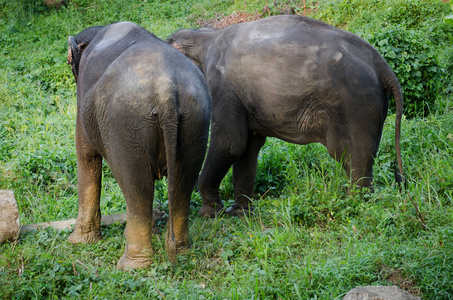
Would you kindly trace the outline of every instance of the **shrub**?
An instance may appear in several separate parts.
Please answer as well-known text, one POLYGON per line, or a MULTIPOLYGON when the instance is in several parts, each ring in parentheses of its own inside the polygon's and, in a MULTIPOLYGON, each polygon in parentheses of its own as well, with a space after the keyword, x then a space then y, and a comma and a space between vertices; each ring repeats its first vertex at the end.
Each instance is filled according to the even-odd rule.
POLYGON ((43 12, 47 9, 43 1, 35 0, 22 0, 14 1, 0 0, 0 17, 8 19, 12 21, 13 19, 17 23, 24 25, 34 14, 43 12))
POLYGON ((429 110, 434 104, 438 94, 441 90, 441 84, 443 76, 443 72, 439 65, 430 40, 419 31, 410 30, 398 25, 399 26, 391 26, 379 31, 367 39, 383 56, 397 76, 401 84, 405 98, 405 114, 409 117, 420 115, 426 116, 429 112, 429 110))
POLYGON ((383 21, 389 24, 403 24, 408 27, 414 28, 418 28, 425 23, 430 23, 438 19, 440 14, 447 9, 446 5, 440 1, 424 0, 393 0, 391 1, 387 1, 388 9, 384 11, 383 17, 383 21))
POLYGON ((329 1, 319 1, 319 5, 315 17, 320 19, 334 26, 344 28, 349 31, 359 34, 361 32, 371 32, 378 28, 382 28, 389 25, 400 24, 408 28, 418 28, 429 25, 441 20, 449 11, 448 5, 439 0, 434 1, 432 0, 333 0, 329 1))
MULTIPOLYGON (((449 14, 451 15, 446 16, 444 20, 445 20, 445 22, 451 25, 453 25, 453 14, 449 14)), ((453 11, 453 3, 450 3, 451 8, 453 11)))

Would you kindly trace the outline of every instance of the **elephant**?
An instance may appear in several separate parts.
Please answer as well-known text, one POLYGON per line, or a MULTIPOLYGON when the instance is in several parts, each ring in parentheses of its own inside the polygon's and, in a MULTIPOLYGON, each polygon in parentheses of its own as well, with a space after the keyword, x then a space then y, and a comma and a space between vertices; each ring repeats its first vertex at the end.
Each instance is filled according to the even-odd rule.
POLYGON ((170 261, 175 265, 177 252, 190 248, 188 216, 191 196, 206 153, 210 122, 211 98, 206 79, 200 70, 187 58, 178 51, 143 28, 131 22, 120 22, 104 26, 91 27, 68 39, 68 63, 71 67, 77 86, 76 149, 77 153, 78 197, 79 204, 76 225, 68 240, 73 243, 83 243, 96 242, 102 238, 100 225, 101 217, 100 207, 102 160, 106 161, 126 200, 127 222, 125 231, 126 243, 125 252, 116 264, 119 269, 148 267, 152 260, 152 249, 151 245, 153 202, 155 180, 168 176, 168 200, 169 214, 166 238, 166 249, 170 261))
POLYGON ((202 198, 201 216, 212 217, 224 211, 219 194, 219 184, 232 165, 233 169, 234 204, 224 212, 233 215, 241 215, 253 208, 250 200, 253 196, 258 154, 267 137, 275 137, 285 141, 298 144, 321 143, 326 147, 330 156, 341 163, 356 187, 372 189, 372 170, 388 109, 390 94, 394 97, 396 104, 395 139, 398 167, 396 182, 402 182, 403 176, 400 142, 403 96, 399 81, 382 56, 367 42, 355 35, 336 28, 320 21, 296 15, 281 15, 250 22, 231 25, 222 29, 207 28, 178 30, 165 40, 188 57, 201 69, 207 78, 213 102, 211 116, 211 135, 208 153, 199 178, 199 188, 202 198))

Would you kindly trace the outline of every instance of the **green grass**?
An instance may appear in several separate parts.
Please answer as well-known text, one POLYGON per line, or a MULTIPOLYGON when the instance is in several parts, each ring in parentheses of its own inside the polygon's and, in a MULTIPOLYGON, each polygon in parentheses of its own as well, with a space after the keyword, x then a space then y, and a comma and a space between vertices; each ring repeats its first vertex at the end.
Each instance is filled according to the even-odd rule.
MULTIPOLYGON (((259 157, 254 215, 243 218, 202 219, 196 214, 202 202, 198 192, 192 194, 190 232, 193 245, 189 252, 179 255, 177 267, 170 267, 164 248, 165 221, 160 222, 161 233, 153 238, 154 262, 149 269, 124 272, 116 269, 115 265, 124 250, 123 224, 103 227, 104 240, 92 245, 72 245, 66 241, 70 231, 43 230, 22 235, 17 243, 7 243, 0 246, 0 299, 57 299, 64 298, 103 299, 162 299, 340 299, 348 290, 361 285, 396 284, 426 299, 453 299, 453 109, 451 75, 453 69, 451 29, 441 20, 450 13, 448 4, 426 0, 400 1, 326 0, 317 5, 307 2, 318 10, 313 16, 366 37, 387 26, 399 25, 427 36, 440 67, 445 71, 441 82, 442 90, 437 94, 426 118, 416 117, 403 120, 401 141, 407 186, 400 194, 394 182, 394 116, 391 112, 386 122, 374 170, 376 192, 362 199, 358 193, 346 194, 350 183, 343 169, 330 158, 321 144, 299 146, 269 138, 259 157)), ((192 27, 196 18, 213 18, 218 12, 227 15, 237 10, 260 11, 268 4, 270 12, 275 13, 274 1, 135 1, 73 0, 67 8, 48 10, 33 0, 0 1, 0 189, 13 189, 18 203, 22 224, 75 218, 77 214, 76 156, 74 142, 76 103, 75 84, 70 69, 66 64, 67 38, 90 26, 125 20, 134 21, 164 39, 180 27, 192 27)), ((105 164, 101 205, 103 215, 125 212, 125 201, 109 169, 105 164)), ((156 186, 155 205, 167 210, 166 181, 162 180, 156 186)), ((222 183, 221 194, 228 204, 232 204, 233 192, 230 172, 222 183)), ((275 1, 277 5, 300 5, 301 1, 275 1)))

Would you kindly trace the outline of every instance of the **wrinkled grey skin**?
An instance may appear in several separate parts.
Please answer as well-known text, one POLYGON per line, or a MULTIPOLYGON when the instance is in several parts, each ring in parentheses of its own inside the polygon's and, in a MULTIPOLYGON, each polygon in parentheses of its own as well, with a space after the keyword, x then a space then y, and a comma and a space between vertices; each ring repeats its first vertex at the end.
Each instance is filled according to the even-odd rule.
POLYGON ((232 164, 235 204, 226 212, 234 215, 243 213, 251 204, 249 199, 253 196, 258 152, 269 135, 295 144, 322 143, 334 159, 342 162, 347 172, 359 187, 371 187, 373 162, 378 148, 388 108, 389 94, 396 98, 396 119, 395 140, 400 174, 396 180, 401 181, 402 169, 399 138, 403 104, 403 98, 399 81, 381 55, 369 44, 355 35, 337 29, 322 22, 299 16, 276 16, 257 21, 233 25, 219 30, 207 29, 191 30, 185 29, 175 32, 167 41, 191 59, 206 75, 213 100, 211 123, 211 139, 206 160, 199 178, 199 188, 204 202, 199 214, 212 217, 224 208, 219 195, 219 184, 232 164))
POLYGON ((100 206, 102 159, 106 160, 125 197, 127 205, 126 250, 116 266, 121 269, 147 267, 151 262, 151 245, 154 181, 166 175, 168 180, 169 216, 166 244, 167 252, 172 263, 176 262, 176 253, 189 247, 188 220, 190 197, 205 155, 209 126, 211 100, 205 77, 195 65, 177 50, 156 38, 146 30, 130 22, 121 22, 102 27, 93 27, 82 32, 76 37, 69 37, 68 62, 71 66, 77 83, 77 111, 76 142, 78 166, 79 211, 75 229, 69 238, 69 242, 95 242, 101 238, 100 222, 101 218, 100 206))

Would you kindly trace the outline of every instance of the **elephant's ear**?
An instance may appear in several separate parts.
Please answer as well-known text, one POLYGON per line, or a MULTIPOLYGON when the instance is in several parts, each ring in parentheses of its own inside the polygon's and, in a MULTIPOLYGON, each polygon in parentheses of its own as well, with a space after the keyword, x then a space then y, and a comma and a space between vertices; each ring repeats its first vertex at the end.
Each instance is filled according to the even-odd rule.
POLYGON ((184 49, 181 44, 176 41, 176 40, 172 38, 167 38, 165 42, 169 44, 184 54, 184 49))
POLYGON ((179 37, 174 38, 174 36, 178 34, 180 32, 185 32, 184 28, 183 30, 180 30, 170 37, 165 40, 165 42, 169 44, 181 52, 185 55, 187 54, 185 49, 187 45, 184 44, 184 40, 185 41, 188 39, 184 36, 181 38, 177 38, 179 37))
POLYGON ((72 71, 76 81, 77 83, 78 72, 80 60, 81 57, 83 52, 88 45, 88 43, 85 43, 77 44, 75 37, 71 36, 69 36, 68 41, 68 47, 67 64, 71 66, 72 71))
POLYGON ((75 62, 75 57, 79 51, 75 38, 76 37, 71 36, 68 38, 68 42, 69 46, 68 49, 67 64, 72 66, 73 62, 75 62))
POLYGON ((184 54, 185 54, 185 51, 182 45, 178 43, 175 43, 171 44, 172 46, 184 54))

